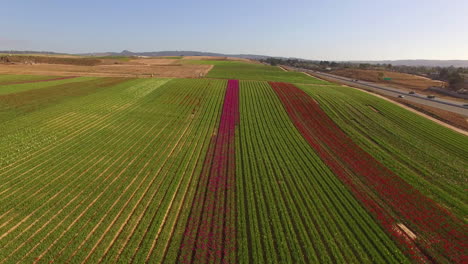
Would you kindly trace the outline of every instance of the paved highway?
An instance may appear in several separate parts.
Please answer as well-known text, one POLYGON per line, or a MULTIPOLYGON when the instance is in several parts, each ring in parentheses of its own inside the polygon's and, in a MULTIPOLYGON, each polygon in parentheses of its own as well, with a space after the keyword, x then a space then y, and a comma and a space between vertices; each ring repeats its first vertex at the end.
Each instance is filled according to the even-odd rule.
POLYGON ((353 81, 353 79, 335 75, 303 69, 288 67, 295 70, 305 72, 311 75, 315 76, 319 78, 325 78, 335 82, 364 89, 367 90, 371 90, 384 95, 397 97, 401 95, 404 96, 403 100, 406 100, 423 105, 434 107, 463 115, 468 117, 468 106, 465 106, 466 103, 445 99, 438 98, 432 99, 427 98, 427 96, 422 94, 410 94, 406 91, 400 90, 395 88, 382 85, 371 82, 361 81, 353 81))

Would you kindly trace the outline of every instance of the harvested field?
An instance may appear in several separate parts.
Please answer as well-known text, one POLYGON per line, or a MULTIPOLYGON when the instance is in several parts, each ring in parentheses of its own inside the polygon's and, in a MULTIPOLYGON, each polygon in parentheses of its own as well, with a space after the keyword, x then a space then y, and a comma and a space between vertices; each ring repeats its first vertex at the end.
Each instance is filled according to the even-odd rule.
POLYGON ((156 77, 162 77, 195 78, 206 75, 211 68, 211 65, 204 65, 182 64, 173 66, 153 64, 145 65, 140 63, 135 65, 129 64, 101 65, 91 66, 80 66, 60 64, 36 64, 34 65, 18 64, 9 65, 5 64, 0 64, 0 74, 15 74, 38 75, 71 76, 85 76, 108 77, 137 77, 141 78, 156 77))
POLYGON ((439 87, 445 87, 446 83, 439 81, 432 80, 424 77, 408 74, 388 71, 352 69, 333 70, 331 73, 334 74, 354 79, 356 79, 384 84, 398 88, 408 90, 423 91, 428 88, 432 86, 439 87), (384 81, 379 77, 380 73, 382 73, 384 77, 388 77, 393 79, 390 81, 384 81))
POLYGON ((9 55, 7 56, 0 56, 0 63, 13 64, 44 64, 42 63, 51 64, 64 64, 85 66, 89 66, 98 65, 101 61, 98 59, 93 58, 75 57, 69 57, 43 56, 39 56, 23 55, 19 56, 15 55, 9 55))
POLYGON ((179 59, 175 59, 157 58, 146 58, 142 59, 133 59, 129 62, 137 63, 145 65, 170 65, 168 64, 180 65, 180 61, 179 59))

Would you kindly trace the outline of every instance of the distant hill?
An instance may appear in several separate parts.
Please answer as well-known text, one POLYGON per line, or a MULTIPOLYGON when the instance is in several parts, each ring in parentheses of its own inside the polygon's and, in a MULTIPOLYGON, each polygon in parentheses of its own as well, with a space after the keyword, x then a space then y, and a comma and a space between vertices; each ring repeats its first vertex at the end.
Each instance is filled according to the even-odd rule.
POLYGON ((382 64, 386 64, 410 66, 417 66, 438 67, 436 66, 443 67, 448 67, 452 66, 457 67, 468 67, 468 60, 384 60, 382 61, 351 61, 351 62, 355 63, 359 63, 382 64))
POLYGON ((94 56, 155 56, 153 57, 162 56, 206 56, 229 57, 246 58, 251 59, 264 59, 270 56, 259 55, 247 54, 232 54, 214 53, 210 52, 188 51, 166 51, 144 52, 132 52, 128 50, 123 50, 125 51, 119 52, 93 53, 77 54, 75 55, 94 56))
POLYGON ((55 55, 69 55, 71 54, 61 53, 46 51, 17 51, 7 50, 1 51, 0 49, 0 54, 39 54, 48 55, 46 54, 55 55))
MULTIPOLYGON (((319 61, 317 60, 310 60, 298 58, 293 58, 272 56, 249 54, 229 54, 194 51, 164 51, 142 52, 134 52, 127 50, 120 52, 85 53, 77 54, 71 54, 43 51, 0 51, 0 53, 13 54, 35 54, 68 55, 95 56, 172 56, 208 56, 231 57, 243 58, 259 60, 273 57, 280 59, 297 59, 307 61, 319 61)), ((448 67, 452 66, 457 67, 468 67, 468 60, 424 60, 393 60, 371 61, 345 61, 343 62, 359 63, 382 64, 402 65, 411 66, 448 67)))

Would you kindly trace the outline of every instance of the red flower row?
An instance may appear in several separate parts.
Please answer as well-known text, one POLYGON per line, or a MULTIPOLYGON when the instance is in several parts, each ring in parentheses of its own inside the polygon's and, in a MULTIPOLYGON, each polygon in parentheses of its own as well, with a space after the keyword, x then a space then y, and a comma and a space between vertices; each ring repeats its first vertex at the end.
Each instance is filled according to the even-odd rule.
POLYGON ((419 262, 434 261, 461 263, 467 263, 467 228, 462 222, 449 212, 421 193, 383 165, 352 141, 328 116, 312 98, 303 91, 291 84, 270 82, 270 84, 282 102, 292 121, 303 136, 321 158, 349 189, 360 202, 406 252, 414 259, 419 262))
POLYGON ((239 121, 239 80, 229 80, 226 91, 220 122, 217 134, 212 138, 202 170, 199 182, 181 246, 179 258, 180 263, 206 263, 215 260, 225 263, 235 263, 236 250, 235 209, 235 131, 239 121))

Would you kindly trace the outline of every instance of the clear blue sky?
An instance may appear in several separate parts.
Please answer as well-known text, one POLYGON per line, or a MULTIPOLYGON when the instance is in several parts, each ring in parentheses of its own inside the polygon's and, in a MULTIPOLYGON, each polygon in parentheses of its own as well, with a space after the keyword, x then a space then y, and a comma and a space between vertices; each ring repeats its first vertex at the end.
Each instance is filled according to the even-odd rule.
POLYGON ((43 50, 75 53, 131 50, 137 51, 186 50, 206 51, 236 54, 243 53, 333 60, 427 59, 468 59, 468 0, 265 0, 238 0, 234 1, 206 0, 190 1, 186 0, 156 1, 82 0, 78 1, 58 0, 0 0, 0 49, 31 50, 43 50))

